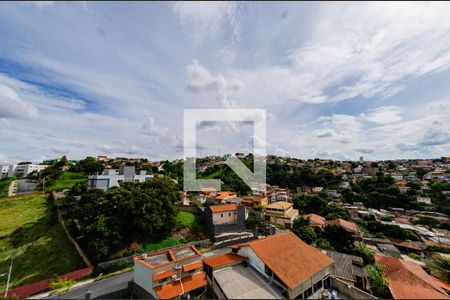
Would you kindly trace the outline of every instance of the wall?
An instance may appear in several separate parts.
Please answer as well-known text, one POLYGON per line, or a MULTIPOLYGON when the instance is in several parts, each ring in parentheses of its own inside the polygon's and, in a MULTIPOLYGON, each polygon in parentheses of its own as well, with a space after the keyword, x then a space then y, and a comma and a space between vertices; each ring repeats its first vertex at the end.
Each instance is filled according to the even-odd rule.
POLYGON ((234 211, 227 211, 223 212, 213 213, 213 222, 215 225, 234 224, 236 223, 236 212, 234 211))
POLYGON ((356 299, 376 299, 378 298, 362 290, 352 286, 339 279, 332 276, 331 279, 331 286, 332 288, 337 290, 345 296, 349 298, 356 299))
POLYGON ((154 271, 148 267, 135 260, 134 261, 134 268, 133 281, 148 293, 154 296, 156 296, 156 295, 153 290, 153 285, 152 278, 154 271))
POLYGON ((241 255, 242 256, 248 257, 249 261, 250 266, 251 265, 263 275, 263 276, 268 277, 268 276, 265 272, 265 265, 263 261, 259 258, 249 246, 247 246, 240 249, 239 249, 237 254, 241 255))

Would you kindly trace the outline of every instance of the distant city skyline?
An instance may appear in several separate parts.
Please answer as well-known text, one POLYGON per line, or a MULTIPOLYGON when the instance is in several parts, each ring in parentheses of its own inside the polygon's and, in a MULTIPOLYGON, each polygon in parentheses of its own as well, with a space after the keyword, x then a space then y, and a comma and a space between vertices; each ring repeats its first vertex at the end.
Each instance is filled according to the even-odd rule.
MULTIPOLYGON (((183 153, 183 108, 250 108, 267 109, 267 153, 304 159, 325 158, 340 160, 382 160, 408 158, 438 158, 450 154, 450 3, 365 3, 219 2, 215 3, 147 2, 142 3, 96 2, 0 2, 0 164, 27 161, 37 162, 66 155, 72 160, 99 155, 149 158, 154 161, 181 158, 183 153)), ((251 151, 252 146, 251 124, 210 122, 198 125, 198 156, 251 151)))

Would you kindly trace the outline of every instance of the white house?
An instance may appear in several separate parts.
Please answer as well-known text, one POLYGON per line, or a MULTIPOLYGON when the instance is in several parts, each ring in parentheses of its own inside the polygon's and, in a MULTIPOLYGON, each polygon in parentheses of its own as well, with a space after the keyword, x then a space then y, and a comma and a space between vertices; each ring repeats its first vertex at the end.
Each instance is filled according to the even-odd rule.
POLYGON ((88 178, 88 189, 97 189, 108 190, 112 187, 119 187, 120 183, 127 182, 144 182, 153 178, 155 176, 146 174, 146 171, 141 170, 137 175, 134 166, 122 166, 119 170, 113 169, 105 169, 102 174, 90 175, 88 178))

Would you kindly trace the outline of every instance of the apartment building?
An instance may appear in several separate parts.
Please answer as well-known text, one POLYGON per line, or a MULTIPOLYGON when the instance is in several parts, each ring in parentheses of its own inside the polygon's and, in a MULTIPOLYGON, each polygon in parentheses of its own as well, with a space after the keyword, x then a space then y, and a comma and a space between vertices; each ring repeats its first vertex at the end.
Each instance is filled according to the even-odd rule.
POLYGON ((0 178, 5 178, 9 177, 16 176, 20 177, 25 176, 33 172, 39 172, 43 170, 48 167, 48 165, 30 164, 13 164, 11 165, 1 165, 0 168, 0 178))
POLYGON ((269 221, 283 226, 286 228, 292 228, 294 220, 298 217, 298 210, 293 208, 293 203, 290 203, 282 201, 278 201, 270 204, 265 207, 264 213, 265 219, 269 221))
POLYGON ((145 170, 140 171, 139 174, 136 174, 134 166, 122 166, 119 170, 113 169, 105 169, 103 173, 101 174, 92 175, 88 176, 88 189, 101 189, 106 191, 113 187, 119 187, 121 183, 126 182, 144 182, 153 178, 153 175, 147 175, 145 170))

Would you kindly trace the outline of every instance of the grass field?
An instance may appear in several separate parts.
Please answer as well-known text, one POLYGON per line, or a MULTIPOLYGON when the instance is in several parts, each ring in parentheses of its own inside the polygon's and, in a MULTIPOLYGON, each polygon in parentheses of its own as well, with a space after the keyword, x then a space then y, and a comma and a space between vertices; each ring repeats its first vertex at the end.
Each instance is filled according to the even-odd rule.
MULTIPOLYGON (((57 221, 55 214, 47 203, 46 195, 37 195, 0 201, 0 274, 7 273, 10 265, 12 255, 14 255, 14 261, 11 278, 11 288, 49 278, 59 274, 63 274, 84 267, 83 262, 72 245, 68 241, 63 230, 57 221)), ((0 291, 4 291, 6 277, 0 277, 0 291)))
POLYGON ((46 191, 52 191, 50 190, 60 191, 64 189, 69 189, 74 185, 77 183, 82 182, 86 182, 87 184, 88 178, 87 180, 88 175, 83 173, 67 172, 63 172, 63 174, 50 185, 46 187, 46 191))
POLYGON ((8 197, 8 190, 11 183, 14 179, 15 178, 9 177, 11 178, 0 179, 0 198, 3 198, 8 197))
POLYGON ((177 228, 182 228, 184 227, 192 229, 195 232, 205 232, 206 228, 202 218, 194 213, 182 211, 177 212, 176 220, 176 224, 177 228))

